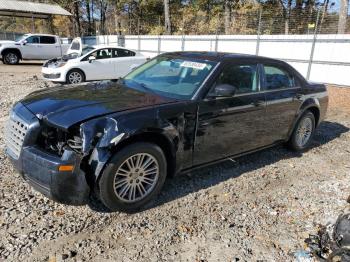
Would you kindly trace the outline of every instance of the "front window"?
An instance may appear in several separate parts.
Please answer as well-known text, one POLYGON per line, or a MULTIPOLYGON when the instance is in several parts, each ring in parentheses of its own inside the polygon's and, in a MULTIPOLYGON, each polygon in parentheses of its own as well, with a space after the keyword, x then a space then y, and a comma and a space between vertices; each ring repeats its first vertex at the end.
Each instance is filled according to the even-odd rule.
POLYGON ((122 81, 126 86, 144 91, 150 91, 165 96, 178 99, 191 99, 194 94, 204 81, 217 62, 202 60, 197 60, 163 56, 160 56, 144 64, 126 76, 122 81))
POLYGON ((30 36, 32 37, 28 37, 26 40, 28 44, 38 44, 40 43, 39 38, 38 36, 30 36))
POLYGON ((259 91, 258 88, 258 68, 257 64, 227 64, 224 68, 217 80, 216 85, 228 84, 236 88, 236 94, 243 94, 255 92, 259 91))
POLYGON ((107 49, 101 49, 97 50, 89 55, 89 57, 93 56, 97 59, 95 60, 107 59, 111 58, 111 49, 105 48, 107 49))

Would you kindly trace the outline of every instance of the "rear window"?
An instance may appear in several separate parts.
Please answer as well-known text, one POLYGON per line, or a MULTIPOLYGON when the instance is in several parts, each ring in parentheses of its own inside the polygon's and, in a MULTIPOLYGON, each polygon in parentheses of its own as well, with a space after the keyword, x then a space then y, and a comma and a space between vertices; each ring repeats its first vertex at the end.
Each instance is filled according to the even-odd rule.
POLYGON ((112 52, 112 56, 113 58, 118 57, 124 57, 135 56, 135 52, 129 50, 123 49, 113 49, 112 52))
POLYGON ((55 37, 47 36, 40 36, 40 43, 43 44, 55 44, 56 40, 55 41, 55 37))
POLYGON ((267 90, 271 90, 285 88, 294 87, 295 85, 294 77, 288 73, 288 72, 283 69, 276 66, 265 65, 264 67, 265 75, 265 87, 267 90))

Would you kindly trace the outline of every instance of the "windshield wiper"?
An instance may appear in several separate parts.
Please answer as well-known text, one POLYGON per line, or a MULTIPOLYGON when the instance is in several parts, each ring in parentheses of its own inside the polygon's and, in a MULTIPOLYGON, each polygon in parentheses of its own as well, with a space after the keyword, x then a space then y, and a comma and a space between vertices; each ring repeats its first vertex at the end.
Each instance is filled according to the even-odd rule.
MULTIPOLYGON (((128 81, 132 81, 134 83, 138 86, 151 93, 156 94, 156 92, 152 89, 148 87, 145 83, 134 81, 136 80, 128 79, 128 81)), ((122 84, 125 84, 125 80, 122 78, 120 78, 122 84)))

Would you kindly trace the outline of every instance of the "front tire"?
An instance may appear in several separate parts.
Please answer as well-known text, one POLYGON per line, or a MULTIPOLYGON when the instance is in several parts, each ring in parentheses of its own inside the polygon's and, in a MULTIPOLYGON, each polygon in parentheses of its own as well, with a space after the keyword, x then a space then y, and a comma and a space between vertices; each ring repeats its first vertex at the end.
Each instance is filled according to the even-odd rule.
POLYGON ((19 55, 15 52, 13 52, 9 51, 11 52, 7 52, 4 54, 4 58, 3 61, 5 64, 14 65, 18 64, 20 60, 20 59, 19 55))
POLYGON ((79 70, 74 69, 74 70, 69 71, 67 74, 66 80, 67 84, 77 84, 81 83, 85 81, 85 77, 83 72, 79 70))
POLYGON ((148 143, 135 143, 124 148, 115 154, 104 170, 99 181, 99 195, 102 203, 112 211, 135 212, 143 207, 161 191, 167 175, 167 164, 165 156, 160 147, 154 144, 148 143))
POLYGON ((315 129, 315 117, 313 113, 309 111, 306 111, 300 118, 298 122, 295 127, 290 139, 288 142, 288 144, 291 149, 295 151, 303 151, 309 147, 313 137, 315 129))

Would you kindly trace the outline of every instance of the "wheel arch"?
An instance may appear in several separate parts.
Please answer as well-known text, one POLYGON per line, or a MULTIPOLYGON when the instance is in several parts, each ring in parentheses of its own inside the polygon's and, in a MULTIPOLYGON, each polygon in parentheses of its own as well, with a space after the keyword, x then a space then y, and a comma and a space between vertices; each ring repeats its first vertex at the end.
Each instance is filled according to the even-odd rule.
POLYGON ((22 55, 21 51, 17 48, 4 48, 6 49, 2 50, 1 55, 3 56, 7 53, 12 51, 13 52, 17 53, 19 55, 19 59, 22 60, 22 55))
POLYGON ((320 121, 320 115, 321 113, 320 104, 318 101, 318 100, 312 98, 307 100, 302 104, 297 112, 296 116, 290 129, 288 135, 288 140, 289 138, 293 132, 294 129, 302 115, 307 111, 311 111, 314 115, 315 119, 315 127, 317 127, 319 125, 320 121))
POLYGON ((167 176, 172 177, 176 174, 176 158, 175 147, 169 139, 163 134, 156 132, 142 132, 144 133, 139 133, 126 138, 118 143, 118 144, 108 149, 103 150, 93 156, 94 153, 85 160, 90 163, 89 165, 93 164, 93 167, 91 167, 90 172, 86 174, 86 178, 90 187, 93 192, 98 192, 98 187, 99 181, 104 171, 110 162, 113 156, 118 152, 124 148, 130 145, 140 142, 152 143, 155 144, 161 148, 165 156, 167 163, 167 176), (101 157, 101 159, 98 158, 101 157))
POLYGON ((176 158, 175 147, 171 140, 165 135, 161 133, 157 132, 143 132, 131 136, 125 139, 120 142, 115 146, 111 148, 111 155, 113 155, 117 152, 129 145, 139 142, 146 142, 155 144, 161 148, 166 158, 167 162, 167 176, 173 176, 176 168, 176 158))

